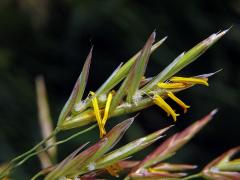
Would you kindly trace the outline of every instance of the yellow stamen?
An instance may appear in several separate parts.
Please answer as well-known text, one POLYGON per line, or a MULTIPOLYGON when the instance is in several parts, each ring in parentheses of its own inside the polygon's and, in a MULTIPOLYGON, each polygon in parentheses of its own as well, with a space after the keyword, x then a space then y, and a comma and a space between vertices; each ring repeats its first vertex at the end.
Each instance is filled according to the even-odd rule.
MULTIPOLYGON (((102 119, 98 103, 97 97, 94 97, 92 100, 93 107, 95 116, 99 127, 100 134, 100 138, 101 138, 106 134, 105 125, 107 120, 109 116, 109 112, 110 106, 112 99, 112 93, 109 93, 107 99, 107 101, 105 106, 104 115, 102 119)), ((95 94, 94 92, 90 92, 90 95, 94 96, 95 94)))
POLYGON ((165 89, 173 89, 180 88, 184 88, 187 86, 183 83, 158 83, 158 85, 157 83, 158 87, 165 89))
MULTIPOLYGON (((167 116, 170 116, 169 110, 165 106, 160 105, 161 103, 160 104, 161 100, 159 101, 158 99, 154 99, 154 103, 156 104, 161 108, 167 113, 167 116)), ((155 98, 156 98, 156 96, 158 96, 158 95, 155 95, 155 98)), ((166 102, 164 101, 164 102, 166 102)), ((158 98, 158 97, 157 97, 158 98)))
POLYGON ((190 106, 186 105, 183 101, 176 97, 172 92, 168 92, 168 96, 173 100, 184 109, 184 113, 186 113, 188 108, 190 108, 190 106))
POLYGON ((122 169, 118 164, 114 164, 110 166, 106 168, 106 169, 110 175, 117 177, 119 177, 118 172, 122 170, 122 169))
MULTIPOLYGON (((96 98, 95 96, 92 100, 93 107, 95 116, 98 124, 100 133, 100 137, 102 138, 106 133, 105 129, 103 127, 102 120, 99 107, 98 104, 97 96, 96 98)), ((94 92, 90 92, 90 95, 94 96, 95 94, 94 92)))
POLYGON ((209 86, 208 81, 207 83, 208 79, 206 78, 190 77, 191 78, 185 77, 172 77, 170 80, 171 82, 182 83, 198 84, 200 84, 204 85, 209 86))
POLYGON ((109 93, 107 99, 106 105, 105 106, 104 115, 102 121, 103 126, 105 126, 107 120, 109 115, 109 111, 112 99, 112 93, 109 93))
POLYGON ((169 172, 165 171, 164 171, 152 168, 148 168, 148 171, 151 173, 160 173, 165 174, 169 172))
POLYGON ((116 91, 115 90, 111 90, 110 94, 111 93, 113 95, 117 94, 116 93, 116 91))
POLYGON ((155 95, 153 98, 154 103, 160 107, 166 112, 171 115, 174 120, 175 121, 176 121, 176 117, 180 115, 178 114, 176 114, 174 110, 163 100, 164 99, 159 96, 160 95, 155 95))

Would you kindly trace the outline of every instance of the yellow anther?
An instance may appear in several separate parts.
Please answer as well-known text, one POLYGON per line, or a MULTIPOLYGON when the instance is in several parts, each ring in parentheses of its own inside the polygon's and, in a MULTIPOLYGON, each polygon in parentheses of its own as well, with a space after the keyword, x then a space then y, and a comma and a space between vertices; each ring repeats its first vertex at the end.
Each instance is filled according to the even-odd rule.
POLYGON ((110 166, 106 168, 106 169, 110 175, 117 177, 119 177, 118 172, 122 170, 122 169, 118 164, 114 164, 110 166))
POLYGON ((109 111, 112 99, 112 93, 109 93, 107 99, 106 105, 105 106, 104 115, 102 121, 103 126, 105 126, 107 120, 109 115, 109 111))
POLYGON ((174 120, 175 121, 176 121, 176 117, 180 115, 178 114, 176 114, 174 110, 165 102, 163 98, 162 99, 159 95, 155 95, 153 98, 154 103, 164 110, 166 112, 171 115, 174 120))
MULTIPOLYGON (((95 96, 92 100, 93 107, 95 116, 97 121, 100 133, 100 137, 102 138, 106 133, 104 129, 102 124, 102 120, 99 107, 98 105, 98 101, 96 97, 95 96)), ((94 92, 90 92, 90 95, 94 96, 95 94, 94 92)))
POLYGON ((159 88, 168 89, 175 89, 180 88, 184 88, 187 86, 183 83, 159 83, 157 84, 159 88))
POLYGON ((165 174, 169 172, 165 171, 164 171, 153 168, 148 168, 148 171, 151 173, 160 173, 165 174))
POLYGON ((168 98, 169 97, 173 100, 179 105, 183 108, 184 112, 185 113, 186 113, 188 108, 190 108, 190 106, 186 105, 183 101, 176 97, 172 92, 168 92, 167 96, 168 94, 168 98))
POLYGON ((117 94, 116 93, 116 91, 115 90, 111 90, 110 94, 111 93, 113 95, 117 94))
MULTIPOLYGON (((100 138, 101 138, 106 134, 105 125, 107 120, 109 116, 109 110, 112 99, 112 93, 109 93, 107 99, 106 106, 105 104, 104 115, 102 119, 98 103, 97 97, 94 97, 92 100, 93 107, 95 116, 99 127, 100 134, 100 138)), ((94 96, 95 94, 94 92, 90 92, 90 95, 94 96)))
POLYGON ((186 83, 190 84, 189 83, 194 85, 195 84, 200 84, 204 85, 209 86, 208 81, 207 83, 208 79, 206 78, 190 77, 191 78, 185 77, 174 77, 170 78, 171 83, 172 82, 181 83, 186 83))

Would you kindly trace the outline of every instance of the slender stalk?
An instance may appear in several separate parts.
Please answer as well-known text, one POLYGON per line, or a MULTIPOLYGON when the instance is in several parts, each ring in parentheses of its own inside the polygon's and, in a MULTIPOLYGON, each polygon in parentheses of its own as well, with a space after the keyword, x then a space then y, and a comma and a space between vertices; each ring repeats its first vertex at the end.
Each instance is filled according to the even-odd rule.
POLYGON ((57 142, 48 146, 37 151, 34 150, 36 150, 47 141, 57 134, 60 131, 57 129, 55 129, 51 135, 45 139, 40 142, 31 149, 30 150, 15 158, 11 160, 8 166, 1 172, 0 177, 0 178, 4 176, 5 173, 9 170, 11 170, 21 165, 29 159, 34 156, 51 148, 64 143, 76 137, 93 129, 96 127, 96 123, 88 128, 73 135, 63 140, 57 142))
POLYGON ((19 156, 18 156, 15 158, 11 160, 11 162, 15 162, 21 159, 22 158, 23 158, 29 154, 36 150, 40 147, 46 142, 55 136, 56 136, 56 134, 60 131, 57 129, 55 129, 49 136, 41 141, 33 147, 33 148, 19 156))
POLYGON ((40 176, 44 175, 45 174, 41 171, 39 172, 32 177, 31 180, 35 180, 40 176))
POLYGON ((79 132, 74 134, 67 138, 60 141, 55 142, 55 143, 44 148, 36 152, 36 154, 40 153, 49 149, 55 146, 62 144, 71 140, 78 136, 87 132, 93 129, 98 125, 96 124, 95 124, 91 126, 90 127, 79 132))
POLYGON ((44 144, 50 139, 56 136, 56 134, 60 131, 59 128, 56 128, 49 136, 41 141, 32 148, 26 152, 16 157, 9 162, 7 167, 0 172, 0 179, 5 176, 5 175, 7 172, 12 170, 12 166, 13 168, 17 163, 17 162, 22 160, 20 159, 23 159, 36 150, 44 144))
POLYGON ((32 153, 27 156, 15 166, 13 167, 15 168, 19 166, 29 159, 30 158, 36 155, 49 149, 56 146, 64 143, 78 136, 91 130, 96 127, 96 124, 95 124, 90 127, 71 136, 63 140, 57 142, 48 146, 37 151, 32 153))
POLYGON ((98 125, 96 124, 93 125, 89 127, 90 128, 84 129, 84 130, 74 134, 67 138, 60 141, 58 141, 55 143, 45 148, 47 149, 51 148, 51 147, 59 145, 71 140, 78 136, 87 132, 93 129, 98 125))

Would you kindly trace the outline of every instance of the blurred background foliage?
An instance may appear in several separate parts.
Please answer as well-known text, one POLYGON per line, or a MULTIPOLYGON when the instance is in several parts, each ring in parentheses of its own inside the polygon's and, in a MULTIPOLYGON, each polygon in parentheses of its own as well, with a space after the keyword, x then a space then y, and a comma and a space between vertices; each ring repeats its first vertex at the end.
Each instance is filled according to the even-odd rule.
MULTIPOLYGON (((96 90, 120 63, 127 60, 141 48, 152 31, 156 29, 158 40, 167 35, 168 39, 160 49, 152 55, 147 72, 148 77, 158 73, 178 55, 182 52, 187 50, 208 36, 213 33, 233 26, 230 32, 196 62, 186 68, 179 74, 186 75, 196 75, 224 69, 210 80, 210 87, 196 87, 178 94, 184 101, 192 106, 187 114, 181 115, 172 132, 182 129, 218 106, 220 111, 216 117, 206 128, 171 160, 175 162, 183 162, 203 165, 228 149, 239 144, 239 132, 240 122, 238 116, 240 112, 240 67, 239 63, 240 47, 240 0, 183 1, 171 0, 166 1, 102 0, 15 0, 0 0, 0 126, 0 163, 4 162, 28 149, 41 139, 38 122, 35 89, 35 77, 41 73, 46 81, 52 116, 55 122, 62 107, 67 99, 80 72, 91 45, 94 45, 94 53, 88 86, 88 90, 96 90)), ((173 123, 171 119, 166 117, 164 112, 155 106, 141 113, 125 137, 125 141, 132 140, 173 123)), ((97 137, 97 132, 88 134, 60 147, 59 160, 83 143, 97 137)), ((16 174, 24 179, 37 171, 40 166, 37 157, 19 169, 16 174)), ((112 121, 108 125, 108 129, 117 122, 112 121)), ((60 137, 66 136, 69 132, 65 132, 60 137)), ((145 152, 138 155, 143 157, 145 152)), ((173 105, 178 111, 178 106, 173 105)), ((123 120, 123 116, 117 120, 123 120)))

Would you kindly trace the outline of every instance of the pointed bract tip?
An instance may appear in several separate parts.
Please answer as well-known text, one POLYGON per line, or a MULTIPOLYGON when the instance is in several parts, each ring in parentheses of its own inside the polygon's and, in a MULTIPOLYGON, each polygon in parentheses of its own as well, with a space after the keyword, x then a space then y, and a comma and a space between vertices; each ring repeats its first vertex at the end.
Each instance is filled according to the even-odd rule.
POLYGON ((174 124, 171 125, 167 127, 170 128, 171 128, 176 125, 174 124))
POLYGON ((162 138, 166 137, 166 134, 162 134, 164 135, 161 135, 157 137, 151 141, 149 142, 152 143, 162 138))
POLYGON ((218 109, 217 108, 215 109, 209 113, 211 114, 209 115, 214 116, 218 111, 218 109))
POLYGON ((172 63, 175 62, 179 61, 185 54, 185 52, 182 52, 181 54, 176 57, 172 63))
POLYGON ((131 125, 133 122, 135 118, 136 117, 131 117, 133 118, 130 118, 126 120, 119 124, 122 124, 124 127, 124 129, 128 129, 131 125))
POLYGON ((91 142, 87 142, 85 143, 75 150, 74 153, 77 154, 91 142))
POLYGON ((155 40, 156 34, 156 30, 154 30, 152 34, 152 35, 155 40))
POLYGON ((218 70, 210 74, 213 74, 211 76, 216 74, 222 71, 224 69, 222 68, 218 70))
POLYGON ((230 29, 230 28, 223 31, 220 31, 209 36, 208 38, 203 41, 203 42, 206 46, 210 46, 219 39, 227 33, 230 29))
POLYGON ((132 124, 135 119, 136 116, 133 117, 129 119, 130 124, 132 124))
POLYGON ((230 30, 232 29, 233 25, 231 26, 227 29, 220 32, 219 34, 225 35, 223 34, 225 34, 230 30))
POLYGON ((193 170, 194 169, 198 168, 198 165, 192 165, 193 170))
POLYGON ((219 32, 215 34, 215 39, 218 39, 225 35, 232 27, 231 25, 231 27, 225 30, 221 31, 219 31, 219 32))
POLYGON ((218 70, 213 73, 215 74, 222 71, 224 69, 222 68, 218 70))
POLYGON ((202 74, 194 77, 204 78, 208 78, 218 73, 224 69, 220 69, 212 73, 202 74))
POLYGON ((156 36, 156 32, 154 30, 149 39, 151 42, 152 44, 155 40, 156 36))
POLYGON ((35 78, 36 81, 42 81, 44 79, 43 75, 37 75, 35 78))
POLYGON ((140 115, 140 112, 138 113, 134 116, 132 118, 134 119, 140 115))
POLYGON ((182 58, 185 54, 185 51, 183 52, 177 57, 178 59, 182 58))
POLYGON ((93 44, 88 54, 86 61, 87 62, 90 64, 92 57, 93 46, 94 48, 93 44))
POLYGON ((168 37, 169 36, 166 36, 160 40, 161 43, 165 41, 168 37))
POLYGON ((95 45, 92 45, 90 51, 92 53, 94 46, 95 45))
POLYGON ((174 126, 176 126, 174 124, 169 126, 163 129, 167 130, 166 131, 173 127, 174 126))
POLYGON ((152 51, 156 49, 161 45, 163 44, 163 43, 167 38, 167 36, 165 36, 165 37, 155 43, 152 48, 152 51))
MULTIPOLYGON (((174 126, 175 125, 171 125, 167 127, 159 130, 154 133, 158 134, 159 134, 159 135, 164 133, 174 126)), ((166 135, 161 135, 164 136, 166 135)))
POLYGON ((94 47, 94 45, 92 45, 88 54, 87 60, 90 61, 91 61, 93 49, 94 47))
POLYGON ((119 71, 119 70, 122 66, 124 63, 122 61, 113 72, 112 74, 114 74, 119 71))

